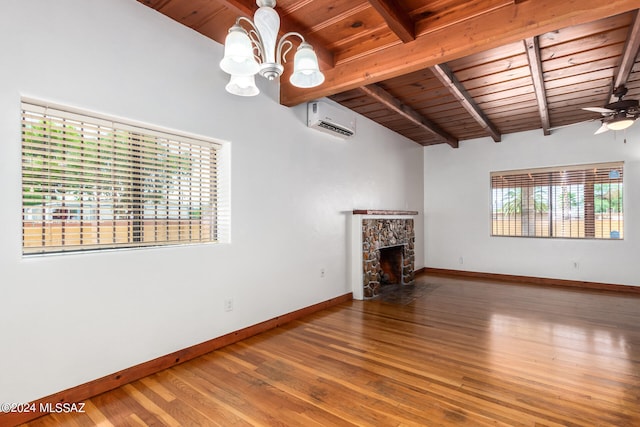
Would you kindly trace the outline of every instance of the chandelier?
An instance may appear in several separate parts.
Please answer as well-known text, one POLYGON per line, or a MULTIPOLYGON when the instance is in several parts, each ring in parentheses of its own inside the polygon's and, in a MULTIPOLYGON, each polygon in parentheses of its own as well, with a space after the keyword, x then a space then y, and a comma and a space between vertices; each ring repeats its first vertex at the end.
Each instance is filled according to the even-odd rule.
POLYGON ((285 69, 282 63, 286 63, 286 55, 294 46, 289 37, 298 37, 301 41, 294 56, 294 68, 289 81, 294 86, 302 88, 309 88, 317 86, 324 82, 324 76, 319 69, 317 57, 311 45, 307 43, 302 35, 296 32, 289 32, 285 34, 277 41, 280 24, 280 18, 275 10, 276 0, 255 0, 259 8, 254 15, 254 21, 242 16, 237 18, 236 22, 229 30, 225 41, 224 56, 220 63, 220 68, 231 76, 226 88, 229 93, 241 96, 255 96, 260 92, 255 83, 255 75, 259 74, 271 81, 279 78, 285 69), (241 26, 242 21, 249 25, 249 32, 241 26))

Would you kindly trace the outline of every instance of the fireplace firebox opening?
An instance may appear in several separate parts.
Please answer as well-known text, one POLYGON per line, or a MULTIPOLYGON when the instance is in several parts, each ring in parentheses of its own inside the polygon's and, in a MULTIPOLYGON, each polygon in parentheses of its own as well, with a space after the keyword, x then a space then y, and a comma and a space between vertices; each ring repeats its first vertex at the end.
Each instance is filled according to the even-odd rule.
POLYGON ((403 284, 403 255, 404 249, 402 245, 379 248, 379 265, 380 283, 382 286, 386 285, 399 284, 403 284))

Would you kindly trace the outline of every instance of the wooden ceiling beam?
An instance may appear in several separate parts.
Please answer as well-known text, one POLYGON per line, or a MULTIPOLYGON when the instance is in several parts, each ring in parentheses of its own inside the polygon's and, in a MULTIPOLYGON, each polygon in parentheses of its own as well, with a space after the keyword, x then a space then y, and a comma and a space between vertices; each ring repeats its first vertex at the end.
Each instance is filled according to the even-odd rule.
MULTIPOLYGON (((306 41, 312 45, 320 64, 330 68, 334 66, 334 60, 333 53, 325 48, 323 42, 311 34, 305 34, 306 30, 304 27, 300 26, 280 15, 280 35, 289 32, 296 32, 302 34, 306 41)), ((242 15, 252 20, 255 12, 258 8, 255 0, 218 0, 218 2, 238 15, 242 15)), ((224 39, 220 42, 224 45, 224 39)), ((277 3, 275 10, 278 11, 277 3)))
POLYGON ((450 92, 461 104, 479 125, 492 137, 495 142, 501 142, 501 135, 498 130, 476 103, 465 88, 446 64, 439 64, 430 68, 436 77, 450 92))
POLYGON ((218 0, 222 5, 235 13, 252 19, 255 12, 258 8, 256 2, 253 0, 218 0))
POLYGON ((405 43, 415 40, 415 26, 410 16, 399 7, 396 0, 369 0, 369 2, 383 18, 389 27, 400 39, 404 43, 405 43))
POLYGON ((538 36, 525 39, 524 41, 524 45, 527 55, 535 94, 537 99, 538 109, 541 121, 543 133, 545 136, 550 135, 551 131, 550 119, 543 74, 538 36))
POLYGON ((390 110, 415 124, 422 129, 434 135, 439 139, 448 144, 454 148, 458 148, 459 144, 458 139, 447 133, 430 120, 426 118, 410 107, 403 103, 378 85, 374 84, 365 86, 359 88, 363 93, 380 103, 390 110))
POLYGON ((609 95, 610 102, 618 101, 613 95, 614 89, 621 86, 626 85, 631 73, 632 69, 640 50, 640 9, 635 11, 635 13, 624 48, 620 65, 613 86, 609 95))
POLYGON ((427 34, 407 43, 390 46, 383 50, 348 61, 329 69, 323 69, 326 78, 325 83, 316 88, 304 89, 295 88, 286 81, 281 81, 281 104, 292 106, 311 100, 367 85, 494 48, 569 26, 585 23, 637 9, 634 2, 627 0, 589 0, 573 1, 537 0, 523 2, 493 10, 487 13, 427 34))
POLYGON ((460 0, 448 2, 431 0, 422 2, 424 5, 418 9, 413 11, 411 15, 415 17, 415 30, 417 36, 422 36, 435 30, 479 16, 483 15, 498 8, 512 6, 515 0, 485 0, 463 1, 460 0))

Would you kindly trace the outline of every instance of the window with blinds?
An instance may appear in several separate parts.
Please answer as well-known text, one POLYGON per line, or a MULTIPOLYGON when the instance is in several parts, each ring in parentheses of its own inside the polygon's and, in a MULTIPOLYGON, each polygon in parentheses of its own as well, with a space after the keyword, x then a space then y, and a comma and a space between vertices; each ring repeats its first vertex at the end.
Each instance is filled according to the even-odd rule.
POLYGON ((508 236, 597 239, 622 239, 624 234, 623 195, 623 162, 608 163, 496 172, 491 172, 491 200, 492 236, 508 236))
POLYGON ((22 102, 22 188, 23 254, 32 254, 207 242, 218 242, 218 144, 212 141, 162 131, 36 104, 22 102))

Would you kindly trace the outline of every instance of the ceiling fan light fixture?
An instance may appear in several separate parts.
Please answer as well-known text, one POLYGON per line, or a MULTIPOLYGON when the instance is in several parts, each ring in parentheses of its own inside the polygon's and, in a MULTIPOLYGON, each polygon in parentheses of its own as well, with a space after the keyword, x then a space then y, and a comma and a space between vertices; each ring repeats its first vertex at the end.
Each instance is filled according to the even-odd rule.
POLYGON ((624 113, 620 113, 622 114, 617 115, 614 119, 606 123, 607 129, 617 131, 626 129, 631 126, 634 122, 634 118, 627 117, 624 113))
POLYGON ((584 107, 583 110, 597 112, 604 116, 601 121, 602 125, 594 134, 599 134, 611 130, 617 131, 626 129, 631 126, 640 115, 640 104, 638 100, 630 100, 622 99, 627 92, 627 88, 624 85, 614 88, 613 96, 617 97, 618 101, 607 104, 604 108, 600 107, 584 107))

